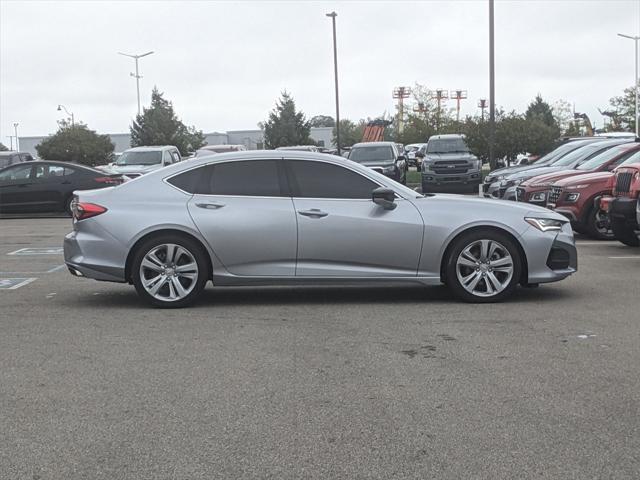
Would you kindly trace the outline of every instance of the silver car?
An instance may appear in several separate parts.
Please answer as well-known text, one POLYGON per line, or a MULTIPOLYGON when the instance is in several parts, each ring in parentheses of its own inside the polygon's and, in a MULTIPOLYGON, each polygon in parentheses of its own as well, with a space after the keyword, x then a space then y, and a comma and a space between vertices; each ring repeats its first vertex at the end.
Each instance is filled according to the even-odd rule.
POLYGON ((73 231, 64 238, 65 261, 72 274, 104 281, 132 283, 141 297, 157 307, 181 307, 194 302, 210 279, 215 286, 389 284, 404 282, 427 285, 447 284, 462 301, 491 302, 505 299, 519 284, 528 285, 561 280, 577 271, 577 259, 572 230, 566 218, 551 211, 530 205, 455 195, 422 195, 368 168, 337 156, 299 151, 245 151, 192 159, 159 170, 113 188, 78 192, 73 205, 73 231))

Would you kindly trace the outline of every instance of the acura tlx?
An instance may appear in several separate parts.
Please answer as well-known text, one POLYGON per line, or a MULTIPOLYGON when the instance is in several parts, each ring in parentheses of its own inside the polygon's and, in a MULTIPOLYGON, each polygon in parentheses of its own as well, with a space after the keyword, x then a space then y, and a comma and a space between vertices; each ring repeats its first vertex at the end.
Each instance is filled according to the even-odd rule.
POLYGON ((505 299, 518 287, 562 280, 577 271, 577 255, 571 226, 566 218, 547 209, 525 204, 457 195, 422 195, 372 170, 341 157, 298 151, 247 151, 201 157, 181 162, 108 189, 76 192, 73 204, 73 231, 64 238, 65 261, 72 275, 100 280, 133 284, 139 295, 155 307, 181 307, 191 304, 202 292, 209 279, 217 286, 389 284, 407 282, 428 285, 446 284, 461 300, 472 302, 493 302, 505 299))

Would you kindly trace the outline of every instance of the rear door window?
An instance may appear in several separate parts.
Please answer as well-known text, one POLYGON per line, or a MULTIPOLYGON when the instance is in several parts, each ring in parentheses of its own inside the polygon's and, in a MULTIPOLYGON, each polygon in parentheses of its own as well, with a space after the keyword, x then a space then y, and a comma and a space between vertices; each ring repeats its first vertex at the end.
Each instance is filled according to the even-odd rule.
POLYGON ((32 167, 31 165, 22 165, 9 168, 1 172, 0 173, 0 182, 11 182, 17 180, 25 180, 30 178, 32 167))

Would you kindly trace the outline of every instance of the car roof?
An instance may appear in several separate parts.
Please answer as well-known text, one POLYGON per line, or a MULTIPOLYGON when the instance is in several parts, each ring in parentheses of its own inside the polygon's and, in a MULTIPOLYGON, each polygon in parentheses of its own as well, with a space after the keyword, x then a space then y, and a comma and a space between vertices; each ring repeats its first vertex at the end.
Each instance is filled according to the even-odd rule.
POLYGON ((433 139, 437 139, 435 140, 442 139, 462 138, 464 138, 464 134, 442 134, 438 135, 434 135, 429 138, 429 142, 433 139))
POLYGON ((49 160, 33 160, 35 161, 24 162, 17 165, 27 165, 25 164, 34 165, 47 164, 64 167, 70 167, 99 171, 94 168, 90 166, 74 162, 70 162, 49 160))
POLYGON ((0 154, 0 156, 11 156, 21 154, 29 154, 29 152, 19 151, 1 151, 0 154))
POLYGON ((149 151, 162 151, 170 149, 177 149, 177 147, 169 145, 165 145, 163 146, 144 146, 134 147, 126 150, 122 153, 134 151, 135 152, 142 151, 142 152, 149 151))
POLYGON ((391 146, 396 145, 396 142, 386 141, 380 141, 378 142, 363 142, 357 143, 352 146, 352 148, 361 147, 382 146, 391 146))

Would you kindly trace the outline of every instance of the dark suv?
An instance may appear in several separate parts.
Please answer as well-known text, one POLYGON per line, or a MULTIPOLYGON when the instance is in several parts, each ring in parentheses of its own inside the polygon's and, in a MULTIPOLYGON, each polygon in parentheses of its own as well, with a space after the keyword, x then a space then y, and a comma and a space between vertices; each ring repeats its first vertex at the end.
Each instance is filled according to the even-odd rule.
POLYGON ((350 151, 348 159, 379 172, 392 179, 402 184, 406 184, 407 162, 403 152, 400 152, 396 144, 392 142, 366 142, 354 144, 350 151))
POLYGON ((481 181, 481 161, 469 151, 463 135, 455 134, 433 136, 429 138, 422 164, 421 174, 422 178, 422 191, 427 192, 437 189, 452 189, 456 187, 460 187, 471 192, 477 192, 481 181))
POLYGON ((34 159, 31 154, 27 152, 6 151, 4 152, 0 152, 0 169, 7 167, 11 165, 27 161, 33 161, 34 159))

